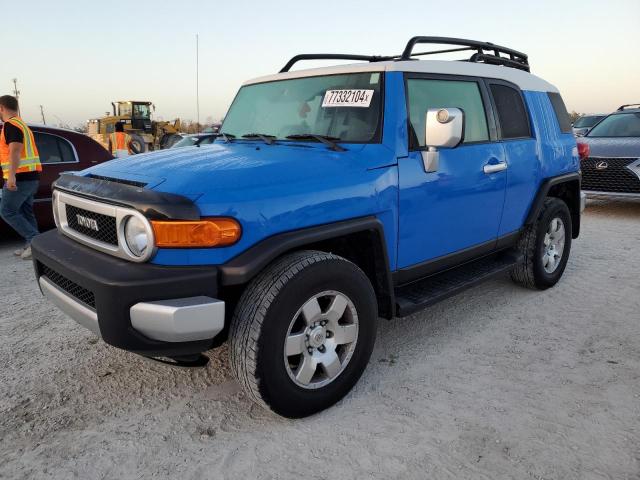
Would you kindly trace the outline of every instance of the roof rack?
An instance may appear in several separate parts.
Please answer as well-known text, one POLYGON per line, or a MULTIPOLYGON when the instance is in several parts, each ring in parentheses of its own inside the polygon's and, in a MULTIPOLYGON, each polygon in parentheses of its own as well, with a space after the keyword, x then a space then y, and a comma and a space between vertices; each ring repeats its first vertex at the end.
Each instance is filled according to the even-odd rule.
POLYGON ((622 105, 616 110, 618 111, 624 111, 625 109, 632 108, 640 108, 640 103, 631 103, 633 104, 628 104, 622 105))
POLYGON ((374 62, 394 60, 412 60, 413 57, 464 51, 474 51, 470 58, 464 61, 506 66, 530 72, 527 54, 491 43, 448 37, 417 36, 410 39, 401 55, 387 56, 376 56, 341 54, 302 54, 292 57, 289 61, 280 71, 281 73, 290 71, 294 64, 303 60, 350 60, 374 62), (413 49, 418 44, 430 44, 457 45, 461 47, 414 53, 413 49))
POLYGON ((300 61, 305 60, 350 60, 374 62, 390 60, 397 58, 398 57, 379 56, 355 55, 351 54, 300 54, 291 58, 287 64, 280 70, 280 73, 288 72, 294 64, 300 61))
POLYGON ((471 40, 448 37, 417 36, 409 40, 399 60, 409 60, 416 56, 420 56, 462 51, 476 51, 467 61, 472 62, 480 62, 495 65, 501 65, 522 70, 529 72, 530 68, 528 61, 528 55, 515 50, 488 42, 483 42, 471 40), (413 50, 417 44, 429 44, 458 45, 462 48, 448 49, 414 53, 413 50), (501 56, 508 55, 508 57, 501 56))

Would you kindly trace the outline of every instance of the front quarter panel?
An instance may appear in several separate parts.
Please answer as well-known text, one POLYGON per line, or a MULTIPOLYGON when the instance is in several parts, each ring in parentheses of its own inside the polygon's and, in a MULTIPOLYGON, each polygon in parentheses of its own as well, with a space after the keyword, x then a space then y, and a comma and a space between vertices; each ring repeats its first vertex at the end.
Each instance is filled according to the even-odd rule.
POLYGON ((202 216, 228 216, 239 220, 243 231, 239 242, 231 247, 203 249, 159 249, 152 263, 170 265, 218 265, 223 264, 260 241, 275 234, 371 215, 375 215, 383 222, 391 268, 395 269, 395 233, 397 222, 397 169, 394 155, 383 144, 357 145, 345 145, 348 152, 332 152, 319 145, 301 147, 285 146, 246 147, 238 144, 238 155, 227 168, 218 168, 212 175, 212 181, 197 202, 202 216), (262 155, 278 155, 278 161, 261 160, 262 155), (251 168, 238 168, 244 163, 250 164, 251 168), (387 156, 389 161, 382 161, 387 156))

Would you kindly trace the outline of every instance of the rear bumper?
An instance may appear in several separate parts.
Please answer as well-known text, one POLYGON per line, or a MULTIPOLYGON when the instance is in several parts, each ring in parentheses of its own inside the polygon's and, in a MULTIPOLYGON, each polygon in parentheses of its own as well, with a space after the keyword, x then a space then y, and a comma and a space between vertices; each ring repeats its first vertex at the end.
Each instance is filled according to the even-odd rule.
POLYGON ((211 349, 215 336, 223 330, 225 319, 225 303, 217 298, 217 269, 213 267, 169 267, 146 264, 136 264, 95 251, 54 231, 37 236, 31 244, 36 274, 42 293, 71 318, 100 336, 109 344, 119 348, 149 356, 174 356, 189 355, 211 349))

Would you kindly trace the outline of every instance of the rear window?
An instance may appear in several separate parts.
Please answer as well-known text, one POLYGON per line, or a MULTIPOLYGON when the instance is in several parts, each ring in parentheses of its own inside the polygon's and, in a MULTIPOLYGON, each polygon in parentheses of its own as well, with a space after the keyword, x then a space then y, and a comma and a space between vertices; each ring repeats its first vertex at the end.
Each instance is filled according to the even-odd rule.
POLYGON ((549 98, 553 108, 560 127, 561 133, 571 133, 572 131, 571 123, 570 118, 565 105, 559 93, 555 92, 546 92, 549 98))
POLYGON ((605 116, 582 116, 575 121, 573 125, 574 128, 589 128, 593 126, 605 116))
POLYGON ((499 84, 491 84, 490 87, 495 104, 501 129, 501 136, 503 139, 526 138, 531 136, 527 113, 520 92, 517 90, 508 86, 499 84))

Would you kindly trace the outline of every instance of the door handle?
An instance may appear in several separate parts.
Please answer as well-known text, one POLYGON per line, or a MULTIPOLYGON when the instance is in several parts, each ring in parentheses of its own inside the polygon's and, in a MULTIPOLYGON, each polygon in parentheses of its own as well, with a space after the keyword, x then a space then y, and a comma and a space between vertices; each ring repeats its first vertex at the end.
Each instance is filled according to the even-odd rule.
POLYGON ((500 163, 492 164, 485 164, 483 168, 484 173, 486 174, 490 174, 502 171, 507 169, 508 166, 506 162, 498 162, 500 163))

